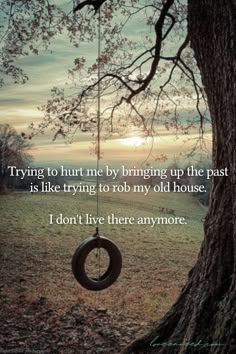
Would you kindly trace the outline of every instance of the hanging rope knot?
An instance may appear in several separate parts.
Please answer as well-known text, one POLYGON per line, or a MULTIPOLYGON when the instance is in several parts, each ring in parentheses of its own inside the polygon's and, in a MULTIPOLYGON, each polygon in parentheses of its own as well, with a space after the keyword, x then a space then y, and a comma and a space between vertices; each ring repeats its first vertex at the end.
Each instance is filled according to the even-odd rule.
POLYGON ((99 231, 99 227, 97 226, 95 230, 95 235, 94 233, 93 237, 99 237, 100 236, 99 231))

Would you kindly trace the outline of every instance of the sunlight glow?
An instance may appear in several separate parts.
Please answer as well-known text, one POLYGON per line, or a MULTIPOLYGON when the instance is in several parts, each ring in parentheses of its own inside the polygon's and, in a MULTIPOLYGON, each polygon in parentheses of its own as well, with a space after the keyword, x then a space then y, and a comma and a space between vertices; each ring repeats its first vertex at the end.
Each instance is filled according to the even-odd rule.
POLYGON ((121 139, 121 144, 133 147, 137 147, 142 145, 149 144, 153 142, 159 141, 161 139, 158 137, 147 137, 135 136, 131 136, 133 137, 129 137, 121 139))
POLYGON ((141 137, 135 136, 131 137, 125 138, 121 140, 121 144, 131 146, 139 146, 145 143, 145 139, 141 137))

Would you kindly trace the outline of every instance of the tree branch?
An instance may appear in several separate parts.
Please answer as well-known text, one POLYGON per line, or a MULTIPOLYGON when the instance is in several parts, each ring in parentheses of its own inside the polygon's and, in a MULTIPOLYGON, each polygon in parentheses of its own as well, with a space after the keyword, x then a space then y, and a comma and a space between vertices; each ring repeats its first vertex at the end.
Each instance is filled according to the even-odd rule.
POLYGON ((95 11, 95 14, 98 10, 106 0, 87 0, 80 3, 75 7, 73 11, 74 13, 80 10, 86 6, 93 6, 93 7, 95 11))
POLYGON ((132 98, 140 93, 146 89, 152 80, 155 74, 160 60, 160 56, 162 40, 162 34, 164 22, 169 10, 173 4, 175 0, 167 0, 162 9, 158 20, 156 23, 155 28, 156 37, 155 48, 154 59, 151 65, 151 67, 150 71, 145 80, 143 80, 143 84, 137 89, 132 92, 127 99, 127 102, 131 102, 132 98))

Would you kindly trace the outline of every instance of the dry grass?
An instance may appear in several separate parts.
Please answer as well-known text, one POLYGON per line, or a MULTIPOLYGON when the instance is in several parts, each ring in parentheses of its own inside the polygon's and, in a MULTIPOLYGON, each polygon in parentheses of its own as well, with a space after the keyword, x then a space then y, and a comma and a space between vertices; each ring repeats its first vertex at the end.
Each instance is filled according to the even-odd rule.
POLYGON ((0 258, 2 293, 13 297, 23 293, 30 301, 39 296, 46 297, 59 312, 64 311, 76 303, 84 303, 96 307, 101 306, 115 312, 139 315, 143 319, 147 320, 160 318, 168 309, 177 297, 186 280, 187 274, 196 259, 203 233, 201 219, 205 212, 191 196, 184 194, 150 194, 146 197, 130 194, 120 194, 116 197, 112 195, 101 203, 100 214, 104 216, 113 213, 119 216, 160 216, 159 207, 171 208, 175 210, 176 215, 188 217, 188 225, 160 225, 155 227, 134 225, 103 225, 102 230, 104 235, 115 241, 121 250, 123 257, 123 267, 121 276, 112 287, 99 293, 90 292, 82 288, 75 280, 71 272, 71 259, 74 252, 81 241, 94 233, 94 226, 88 225, 49 225, 49 213, 69 215, 89 213, 96 214, 95 198, 86 196, 74 197, 62 194, 39 194, 19 193, 0 197, 0 243, 1 251, 0 258), (138 203, 148 203, 147 209, 138 203), (150 212, 150 205, 154 208, 150 212))

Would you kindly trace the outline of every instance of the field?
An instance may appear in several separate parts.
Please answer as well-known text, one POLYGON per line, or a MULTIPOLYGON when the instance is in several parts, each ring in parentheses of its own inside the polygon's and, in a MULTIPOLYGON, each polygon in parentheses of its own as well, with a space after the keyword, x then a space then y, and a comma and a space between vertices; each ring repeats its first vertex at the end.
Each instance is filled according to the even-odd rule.
MULTIPOLYGON (((86 291, 75 280, 71 271, 71 257, 82 240, 94 233, 95 229, 94 225, 49 225, 49 214, 59 215, 61 213, 68 216, 87 213, 96 215, 96 197, 84 195, 73 196, 60 193, 54 194, 27 193, 23 192, 0 196, 0 265, 1 269, 0 286, 2 309, 2 327, 15 312, 25 313, 25 306, 31 306, 38 301, 47 302, 47 308, 58 316, 62 316, 76 306, 80 306, 81 316, 88 311, 94 320, 94 312, 111 316, 125 323, 130 319, 139 326, 144 327, 163 316, 174 301, 185 283, 187 275, 197 256, 203 235, 202 219, 206 212, 192 196, 186 194, 152 193, 145 197, 136 193, 102 194, 100 201, 100 215, 108 215, 113 213, 117 216, 168 216, 168 210, 174 210, 175 216, 186 216, 188 225, 157 225, 152 228, 148 225, 101 225, 101 232, 119 245, 123 258, 122 272, 117 282, 110 288, 99 293, 86 291)), ((93 353, 98 352, 81 349, 78 353, 93 353)), ((4 342, 3 348, 9 348, 9 338, 4 342)), ((15 341, 10 348, 17 346, 15 341)))

